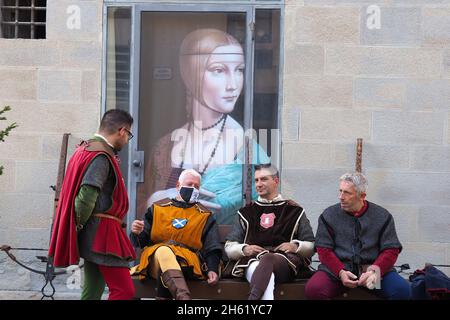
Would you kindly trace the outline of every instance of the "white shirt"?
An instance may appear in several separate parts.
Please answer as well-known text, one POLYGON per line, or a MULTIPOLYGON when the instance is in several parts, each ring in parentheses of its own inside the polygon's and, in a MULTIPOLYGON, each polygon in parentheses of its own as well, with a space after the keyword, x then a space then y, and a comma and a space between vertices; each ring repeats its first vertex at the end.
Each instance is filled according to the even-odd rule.
POLYGON ((94 136, 98 137, 104 140, 109 146, 115 150, 114 146, 103 136, 97 133, 95 133, 94 136))

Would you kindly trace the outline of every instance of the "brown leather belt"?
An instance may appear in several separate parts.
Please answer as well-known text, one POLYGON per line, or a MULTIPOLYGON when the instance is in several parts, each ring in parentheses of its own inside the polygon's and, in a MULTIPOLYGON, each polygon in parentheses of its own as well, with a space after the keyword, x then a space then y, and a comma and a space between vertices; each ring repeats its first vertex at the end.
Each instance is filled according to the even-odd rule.
POLYGON ((102 218, 106 218, 111 219, 116 221, 120 224, 122 228, 126 228, 127 224, 122 222, 122 220, 117 217, 114 216, 109 214, 99 213, 95 213, 94 216, 97 217, 102 218))
POLYGON ((172 239, 169 240, 163 243, 165 244, 177 246, 188 249, 189 250, 195 253, 196 253, 199 251, 195 249, 182 243, 176 241, 172 239))

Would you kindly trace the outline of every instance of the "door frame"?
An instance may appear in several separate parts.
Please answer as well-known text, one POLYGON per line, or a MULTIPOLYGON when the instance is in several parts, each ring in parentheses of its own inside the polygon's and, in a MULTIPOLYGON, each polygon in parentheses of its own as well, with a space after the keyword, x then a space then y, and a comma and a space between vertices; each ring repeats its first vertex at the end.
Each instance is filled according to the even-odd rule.
MULTIPOLYGON (((246 66, 245 71, 245 80, 244 121, 243 125, 244 131, 253 127, 254 69, 254 61, 255 47, 254 34, 255 13, 257 9, 280 9, 280 65, 278 77, 278 117, 277 122, 280 124, 283 99, 282 88, 282 77, 284 34, 283 26, 284 12, 280 3, 231 3, 227 5, 220 3, 211 4, 207 3, 172 3, 168 4, 154 3, 141 3, 105 2, 103 8, 103 46, 102 79, 101 115, 106 111, 106 93, 107 51, 108 9, 114 7, 131 8, 130 74, 130 84, 129 88, 130 96, 129 112, 134 118, 133 130, 135 137, 129 143, 127 156, 129 160, 127 188, 129 196, 129 211, 127 215, 127 233, 131 231, 131 224, 136 218, 137 183, 143 178, 144 168, 144 151, 138 150, 139 130, 139 118, 140 60, 141 12, 192 12, 229 13, 233 12, 246 14, 246 32, 245 55, 246 66)), ((280 149, 275 163, 281 164, 282 146, 281 138, 282 128, 279 124, 278 130, 280 130, 278 145, 280 149)), ((247 160, 244 166, 242 183, 245 187, 251 177, 247 177, 248 165, 247 160)), ((246 160, 249 150, 244 147, 246 160)), ((281 166, 279 169, 281 174, 281 166)))

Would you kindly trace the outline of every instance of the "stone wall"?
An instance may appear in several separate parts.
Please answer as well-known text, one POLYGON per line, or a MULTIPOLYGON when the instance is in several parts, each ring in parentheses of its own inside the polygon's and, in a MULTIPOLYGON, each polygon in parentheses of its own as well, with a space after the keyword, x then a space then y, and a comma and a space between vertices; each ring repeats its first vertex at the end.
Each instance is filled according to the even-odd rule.
MULTIPOLYGON (((318 216, 328 206, 338 201, 338 177, 345 172, 355 168, 356 138, 363 138, 363 170, 369 178, 368 200, 386 207, 393 214, 400 239, 405 248, 397 263, 410 263, 412 269, 423 267, 425 262, 450 265, 450 156, 448 123, 450 107, 450 0, 444 0, 359 0, 292 0, 285 3, 285 46, 283 124, 283 162, 282 190, 284 194, 297 200, 305 207, 315 231, 318 216), (380 12, 380 29, 374 28, 373 12, 375 4, 380 12)), ((441 269, 450 275, 450 268, 441 269)))
MULTIPOLYGON (((95 131, 99 121, 100 109, 101 67, 102 55, 102 1, 90 0, 79 1, 47 0, 46 40, 0 39, 0 106, 9 105, 13 108, 6 115, 9 121, 0 123, 18 122, 19 127, 14 130, 4 143, 0 143, 0 161, 5 167, 5 172, 0 178, 0 244, 8 244, 14 247, 48 248, 54 193, 48 186, 55 184, 56 180, 62 134, 68 132, 72 134, 68 144, 70 153, 80 139, 88 137, 95 131), (70 29, 66 24, 73 11, 68 10, 69 6, 77 6, 80 11, 80 28, 70 29)), ((40 290, 43 284, 42 277, 31 273, 9 262, 4 253, 0 253, 0 290, 40 290)), ((47 252, 33 252, 15 251, 15 256, 40 269, 45 268, 45 264, 36 261, 35 255, 45 255, 47 252)), ((65 283, 67 277, 57 276, 57 291, 70 290, 65 283)))
MULTIPOLYGON (((394 215, 399 236, 404 248, 398 263, 410 262, 412 269, 422 267, 424 263, 450 264, 450 147, 449 116, 450 90, 450 0, 286 0, 284 27, 284 57, 282 123, 283 132, 283 164, 282 193, 304 205, 315 231, 321 210, 338 201, 337 179, 343 173, 354 168, 356 138, 363 138, 363 169, 369 179, 369 200, 384 206, 394 215), (371 5, 378 5, 381 13, 380 29, 367 29, 367 7, 371 5)), ((8 120, 19 124, 5 143, 0 143, 0 163, 6 167, 0 179, 0 244, 24 247, 47 248, 53 211, 53 191, 48 187, 55 183, 62 134, 70 131, 69 154, 80 139, 88 137, 96 128, 99 120, 102 55, 102 0, 48 0, 47 23, 47 40, 16 40, 0 39, 0 106, 11 105, 13 111, 7 113, 8 120), (81 20, 80 29, 67 28, 68 8, 71 4, 80 7, 81 20)), ((31 273, 9 262, 4 254, 0 254, 0 290, 38 290, 42 285, 42 277, 31 273)), ((38 268, 45 267, 35 259, 43 252, 16 252, 17 257, 38 268)), ((74 292, 66 283, 67 277, 57 277, 57 292, 74 292)))

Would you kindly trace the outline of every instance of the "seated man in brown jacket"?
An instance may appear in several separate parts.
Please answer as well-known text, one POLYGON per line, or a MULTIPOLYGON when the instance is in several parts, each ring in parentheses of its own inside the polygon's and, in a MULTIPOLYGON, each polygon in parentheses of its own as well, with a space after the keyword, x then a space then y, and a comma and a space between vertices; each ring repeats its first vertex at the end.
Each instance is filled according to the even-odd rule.
POLYGON ((314 254, 314 238, 311 226, 303 208, 291 200, 284 199, 278 192, 279 176, 277 169, 271 164, 255 166, 255 182, 256 190, 259 196, 258 200, 242 208, 238 212, 237 219, 230 234, 226 237, 225 251, 230 260, 234 260, 233 275, 239 277, 246 277, 250 285, 249 300, 274 300, 274 284, 292 281, 301 267, 309 266, 309 258, 314 254))

